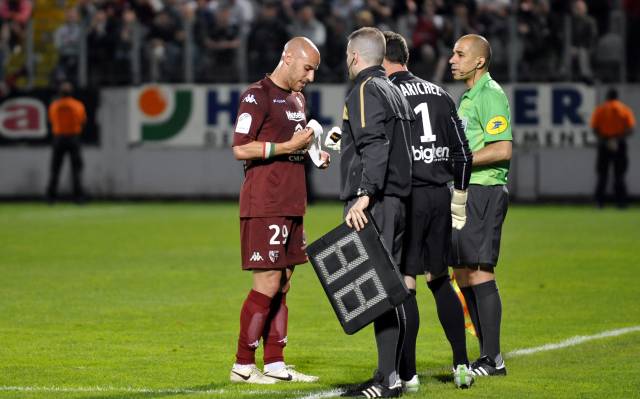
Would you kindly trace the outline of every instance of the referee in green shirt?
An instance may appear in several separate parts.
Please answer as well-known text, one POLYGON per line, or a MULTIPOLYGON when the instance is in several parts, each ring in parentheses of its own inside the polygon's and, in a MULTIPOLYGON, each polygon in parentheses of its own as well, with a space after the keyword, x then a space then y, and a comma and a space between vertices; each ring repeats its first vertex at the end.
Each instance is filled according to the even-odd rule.
POLYGON ((467 221, 461 230, 453 230, 451 260, 455 276, 465 298, 480 344, 480 358, 471 365, 472 374, 479 376, 506 375, 506 369, 500 351, 501 302, 495 279, 495 269, 498 259, 502 225, 507 212, 508 202, 507 179, 512 151, 512 135, 508 99, 499 84, 493 80, 488 72, 491 58, 491 49, 487 40, 482 36, 472 34, 461 37, 455 44, 452 56, 449 61, 454 79, 465 82, 468 88, 460 102, 458 113, 463 122, 470 148, 473 153, 472 171, 466 207, 467 221))

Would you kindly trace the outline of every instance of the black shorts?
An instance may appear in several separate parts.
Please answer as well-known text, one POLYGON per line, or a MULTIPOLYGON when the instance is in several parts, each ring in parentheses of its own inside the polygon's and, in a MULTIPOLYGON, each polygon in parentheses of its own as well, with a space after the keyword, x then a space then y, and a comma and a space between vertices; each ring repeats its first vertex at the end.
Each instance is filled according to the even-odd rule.
POLYGON ((436 187, 430 186, 414 186, 407 209, 407 227, 405 244, 406 254, 400 271, 406 275, 416 276, 428 272, 435 276, 440 276, 448 270, 448 259, 451 243, 451 192, 447 186, 436 187))
MULTIPOLYGON (((405 204, 405 200, 397 197, 387 196, 383 196, 382 198, 373 200, 373 205, 368 206, 370 211, 380 232, 383 243, 391 255, 396 265, 400 264, 403 246, 406 213, 405 204)), ((355 198, 346 202, 344 210, 345 217, 347 212, 359 198, 355 198)))
POLYGON ((504 185, 484 186, 473 184, 469 186, 466 210, 467 221, 463 229, 459 231, 454 229, 452 234, 451 259, 451 266, 476 266, 495 267, 498 261, 502 226, 507 213, 508 205, 508 190, 504 185))

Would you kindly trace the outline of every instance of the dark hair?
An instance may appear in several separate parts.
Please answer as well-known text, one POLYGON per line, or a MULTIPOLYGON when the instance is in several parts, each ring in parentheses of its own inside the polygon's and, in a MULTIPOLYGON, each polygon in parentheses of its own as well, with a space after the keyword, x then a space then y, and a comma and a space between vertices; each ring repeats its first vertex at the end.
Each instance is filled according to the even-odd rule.
POLYGON ((610 88, 607 92, 606 96, 607 100, 613 100, 618 99, 618 93, 616 89, 614 88, 610 88))
POLYGON ((408 63, 409 57, 409 52, 408 47, 406 41, 403 36, 395 32, 389 31, 384 31, 383 33, 385 37, 386 43, 386 52, 385 57, 389 62, 405 65, 408 63))

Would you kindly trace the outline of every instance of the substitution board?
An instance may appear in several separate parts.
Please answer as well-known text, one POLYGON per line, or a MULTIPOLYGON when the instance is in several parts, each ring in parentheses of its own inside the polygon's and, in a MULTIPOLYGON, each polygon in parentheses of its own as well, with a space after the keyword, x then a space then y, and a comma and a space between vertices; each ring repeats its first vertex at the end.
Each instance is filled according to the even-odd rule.
POLYGON ((367 214, 369 222, 359 232, 343 223, 308 246, 307 251, 309 258, 340 323, 347 334, 353 334, 370 323, 382 314, 392 309, 403 302, 409 294, 408 290, 400 273, 389 252, 386 248, 371 215, 367 214))

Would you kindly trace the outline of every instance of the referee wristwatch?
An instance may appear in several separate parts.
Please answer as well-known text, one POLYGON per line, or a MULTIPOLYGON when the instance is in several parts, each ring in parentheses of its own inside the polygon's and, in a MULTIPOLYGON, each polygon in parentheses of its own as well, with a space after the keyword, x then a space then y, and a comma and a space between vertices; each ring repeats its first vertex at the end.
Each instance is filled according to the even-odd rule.
POLYGON ((366 196, 371 197, 371 195, 369 191, 365 189, 361 188, 358 188, 356 195, 357 197, 361 197, 366 196))

